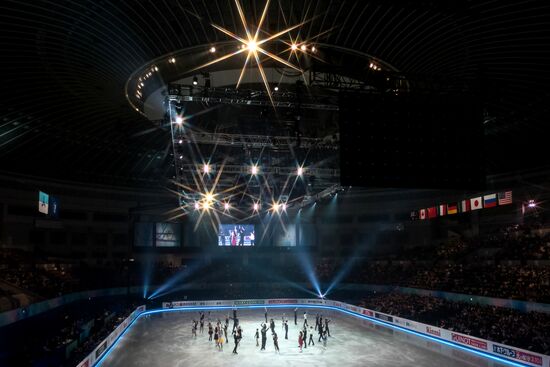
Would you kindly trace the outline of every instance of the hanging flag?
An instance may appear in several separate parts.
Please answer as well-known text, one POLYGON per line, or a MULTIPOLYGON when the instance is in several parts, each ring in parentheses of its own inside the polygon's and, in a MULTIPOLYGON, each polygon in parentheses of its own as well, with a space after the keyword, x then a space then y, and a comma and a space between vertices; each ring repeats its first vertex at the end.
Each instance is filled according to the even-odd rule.
POLYGON ((437 207, 431 207, 427 209, 427 214, 428 218, 436 218, 437 216, 437 207))
POLYGON ((426 218, 426 209, 421 209, 420 212, 420 218, 421 220, 425 220, 426 218))
POLYGON ((446 204, 441 204, 440 206, 439 204, 438 210, 439 208, 438 212, 439 216, 445 216, 446 214, 446 204))
POLYGON ((39 212, 46 214, 48 214, 49 206, 49 195, 41 191, 39 191, 39 204, 38 206, 39 212))
POLYGON ((410 219, 413 220, 418 220, 419 218, 419 211, 415 210, 414 210, 412 211, 411 211, 410 215, 410 219))
POLYGON ((460 209, 462 213, 470 211, 470 200, 466 199, 467 200, 462 200, 461 203, 460 209))
POLYGON ((49 199, 49 204, 48 215, 52 218, 53 218, 57 219, 59 216, 59 203, 57 198, 53 196, 50 196, 49 199))
POLYGON ((471 198, 470 201, 470 206, 472 211, 474 210, 483 209, 482 198, 481 196, 479 197, 471 198))
POLYGON ((507 192, 502 192, 498 193, 498 205, 503 205, 512 204, 512 191, 505 191, 507 192))
POLYGON ((457 214, 458 212, 458 204, 456 203, 451 203, 447 204, 447 214, 450 215, 457 214))
POLYGON ((488 194, 490 195, 486 195, 482 198, 484 198, 484 208, 496 207, 497 205, 497 199, 496 194, 488 194))

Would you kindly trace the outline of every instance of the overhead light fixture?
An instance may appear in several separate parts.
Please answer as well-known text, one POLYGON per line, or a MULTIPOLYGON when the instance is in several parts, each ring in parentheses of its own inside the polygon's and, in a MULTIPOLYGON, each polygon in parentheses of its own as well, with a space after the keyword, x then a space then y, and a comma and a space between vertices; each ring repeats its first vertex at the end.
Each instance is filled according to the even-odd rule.
POLYGON ((288 204, 284 203, 282 205, 282 210, 285 211, 286 211, 287 207, 287 205, 288 204))
POLYGON ((254 203, 253 207, 254 211, 258 211, 259 209, 259 203, 254 203))
POLYGON ((257 165, 252 165, 251 170, 251 174, 253 175, 257 175, 259 171, 259 169, 257 165))
POLYGON ((183 117, 181 116, 176 116, 175 123, 178 125, 182 125, 183 121, 183 117))
POLYGON ((276 85, 274 88, 274 91, 278 91, 279 89, 278 85, 277 87, 276 85))
POLYGON ((291 50, 296 51, 298 47, 296 44, 292 44, 291 46, 291 50))
POLYGON ((303 172, 303 168, 302 167, 298 167, 297 171, 297 175, 300 176, 302 176, 303 172))
POLYGON ((272 208, 274 212, 278 212, 279 208, 279 203, 275 203, 277 202, 273 203, 272 208))
POLYGON ((203 173, 207 174, 210 173, 210 168, 209 164, 204 164, 203 167, 203 173))
POLYGON ((314 46, 312 46, 311 50, 312 52, 316 52, 316 47, 314 46))
POLYGON ((307 49, 307 48, 305 44, 301 45, 300 49, 303 51, 306 51, 307 49))
POLYGON ((225 211, 229 210, 230 206, 228 202, 224 203, 224 210, 227 210, 225 211))
POLYGON ((211 54, 212 53, 215 53, 216 51, 216 49, 213 45, 210 49, 211 54))
POLYGON ((197 202, 195 202, 194 206, 195 210, 199 210, 200 208, 200 204, 197 202))
POLYGON ((195 76, 194 75, 192 82, 192 84, 196 86, 197 84, 198 86, 198 78, 195 76))

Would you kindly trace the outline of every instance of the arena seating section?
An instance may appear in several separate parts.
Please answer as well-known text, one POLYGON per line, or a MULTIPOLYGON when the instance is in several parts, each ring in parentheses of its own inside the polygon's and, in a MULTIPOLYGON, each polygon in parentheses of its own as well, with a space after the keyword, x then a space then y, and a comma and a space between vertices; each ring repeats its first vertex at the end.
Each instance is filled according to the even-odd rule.
MULTIPOLYGON (((543 225, 520 226, 512 225, 474 239, 456 238, 432 247, 409 248, 390 256, 366 256, 358 260, 341 282, 379 285, 386 285, 445 291, 471 295, 550 303, 550 236, 543 225)), ((480 305, 472 302, 455 302, 433 297, 399 293, 379 293, 367 292, 359 297, 336 292, 351 301, 368 308, 546 354, 550 354, 550 315, 536 312, 525 313, 507 308, 480 305)), ((77 263, 45 258, 20 251, 3 249, 0 253, 0 312, 76 291, 143 284, 143 264, 134 263, 128 275, 121 263, 91 268, 77 263)), ((284 267, 265 263, 244 265, 239 260, 214 259, 209 265, 202 265, 199 272, 190 272, 187 281, 202 284, 210 283, 273 282, 274 276, 300 283, 308 283, 308 278, 298 259, 287 260, 284 267)), ((41 346, 41 353, 57 350, 68 341, 75 340, 85 324, 92 320, 94 325, 88 338, 77 347, 65 362, 70 365, 84 355, 135 306, 126 300, 104 305, 99 310, 65 314, 63 320, 64 328, 41 346)), ((341 259, 317 258, 314 266, 316 274, 322 284, 328 284, 346 263, 346 257, 341 259)), ((219 298, 233 299, 250 297, 250 289, 228 286, 221 293, 213 294, 207 290, 185 293, 190 297, 198 299, 219 298)), ((192 266, 157 263, 150 284, 161 284, 175 274, 192 266)), ((255 297, 277 298, 290 296, 297 290, 282 286, 276 286, 255 297)))

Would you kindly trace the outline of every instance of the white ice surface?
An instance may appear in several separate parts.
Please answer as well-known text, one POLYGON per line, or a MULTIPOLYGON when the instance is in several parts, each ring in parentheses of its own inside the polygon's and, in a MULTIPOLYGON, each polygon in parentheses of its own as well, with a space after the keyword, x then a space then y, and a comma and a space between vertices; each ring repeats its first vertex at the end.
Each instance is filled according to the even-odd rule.
MULTIPOLYGON (((231 354, 234 344, 231 338, 222 351, 218 351, 213 342, 209 342, 207 329, 195 339, 191 334, 192 319, 199 319, 197 311, 189 311, 162 313, 140 318, 128 331, 103 361, 101 367, 159 366, 166 367, 256 366, 269 367, 295 366, 304 367, 318 366, 337 367, 368 366, 399 367, 423 366, 432 367, 497 366, 494 362, 482 357, 412 335, 387 328, 334 311, 308 309, 308 322, 315 324, 315 313, 321 313, 331 319, 330 327, 332 337, 328 338, 326 347, 319 343, 317 333, 314 339, 316 344, 300 352, 298 346, 298 333, 303 321, 303 317, 298 317, 298 326, 294 325, 293 309, 269 309, 269 318, 274 318, 279 339, 280 354, 275 352, 269 331, 265 352, 256 347, 254 336, 256 330, 264 320, 264 310, 239 310, 238 314, 244 333, 236 355, 231 354), (284 312, 289 319, 289 339, 285 341, 281 321, 284 312)), ((211 312, 211 317, 214 322, 219 317, 224 323, 226 312, 211 312)))

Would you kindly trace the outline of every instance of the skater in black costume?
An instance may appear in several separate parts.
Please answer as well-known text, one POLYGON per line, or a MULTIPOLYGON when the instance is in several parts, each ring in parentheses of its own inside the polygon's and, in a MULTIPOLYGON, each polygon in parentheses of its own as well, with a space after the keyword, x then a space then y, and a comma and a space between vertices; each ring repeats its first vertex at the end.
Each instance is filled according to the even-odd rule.
POLYGON ((307 331, 307 326, 304 326, 303 331, 304 348, 308 349, 307 348, 307 337, 308 335, 307 336, 308 329, 307 331))
POLYGON ((239 343, 242 338, 242 330, 239 326, 237 330, 237 331, 234 336, 234 338, 235 346, 233 350, 233 354, 238 354, 237 350, 239 343))
POLYGON ((285 339, 288 339, 288 322, 286 319, 284 324, 285 334, 285 339))
POLYGON ((330 333, 329 324, 330 320, 327 318, 325 318, 325 330, 329 338, 331 336, 330 333))
POLYGON ((272 335, 275 331, 275 323, 273 319, 271 319, 270 322, 270 328, 272 332, 272 335))
POLYGON ((316 314, 316 317, 315 330, 317 330, 319 323, 319 314, 316 314))
POLYGON ((255 337, 256 343, 257 348, 259 345, 259 331, 260 330, 256 329, 255 337))
POLYGON ((294 317, 295 325, 297 325, 297 308, 295 308, 294 311, 294 317))
POLYGON ((265 350, 266 341, 267 337, 266 334, 268 329, 267 328, 266 324, 262 324, 261 333, 262 339, 262 343, 261 350, 265 350))
POLYGON ((213 330, 211 322, 210 324, 209 322, 208 327, 209 341, 212 341, 213 334, 213 330))
POLYGON ((277 333, 275 331, 273 334, 273 339, 274 345, 276 352, 279 352, 278 339, 277 333))

